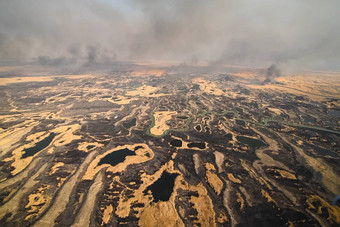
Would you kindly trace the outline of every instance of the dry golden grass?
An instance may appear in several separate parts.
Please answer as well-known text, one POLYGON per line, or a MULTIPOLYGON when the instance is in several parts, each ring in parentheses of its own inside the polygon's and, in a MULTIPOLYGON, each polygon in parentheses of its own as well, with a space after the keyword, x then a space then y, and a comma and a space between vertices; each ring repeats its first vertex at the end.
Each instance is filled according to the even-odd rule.
POLYGON ((307 199, 306 201, 308 205, 309 209, 311 209, 316 210, 318 214, 322 214, 323 213, 323 209, 325 209, 327 210, 328 218, 326 219, 334 221, 335 223, 340 224, 340 207, 338 206, 329 204, 329 203, 319 196, 317 195, 310 195, 307 199), (321 204, 316 207, 315 206, 314 203, 319 204, 317 203, 321 204))
MULTIPOLYGON (((32 156, 26 158, 22 158, 25 149, 32 147, 38 142, 49 136, 49 134, 43 132, 39 132, 28 136, 28 143, 27 143, 17 148, 12 151, 12 156, 9 157, 3 160, 7 162, 12 161, 11 166, 15 168, 11 172, 12 175, 16 175, 27 167, 32 161, 34 157, 38 155, 41 151, 38 152, 32 156)), ((74 140, 82 138, 80 137, 82 136, 74 135, 75 132, 80 129, 80 124, 75 124, 71 125, 66 125, 55 128, 51 132, 58 134, 53 140, 47 149, 47 153, 53 153, 53 146, 63 146, 70 143, 74 140)))
POLYGON ((229 180, 235 183, 241 184, 242 183, 237 177, 236 179, 232 173, 228 173, 228 175, 227 175, 229 180))
POLYGON ((55 163, 52 167, 50 173, 49 171, 49 175, 53 175, 60 167, 64 166, 64 163, 62 162, 59 162, 55 163))
MULTIPOLYGON (((281 174, 279 175, 283 178, 289 179, 296 180, 296 176, 293 174, 285 170, 273 169, 269 169, 267 170, 271 170, 275 172, 281 174)), ((278 176, 274 176, 277 178, 278 178, 278 176)))
POLYGON ((208 81, 201 78, 197 78, 192 80, 192 83, 197 84, 200 86, 200 90, 209 94, 220 96, 224 94, 224 92, 220 89, 217 86, 214 82, 208 81))
POLYGON ((213 164, 209 163, 205 163, 206 171, 206 177, 208 182, 212 187, 218 195, 220 194, 223 187, 223 183, 220 178, 216 175, 216 170, 213 164))
POLYGON ((236 193, 237 197, 237 200, 236 200, 240 205, 240 210, 243 210, 244 208, 245 203, 244 200, 239 192, 236 193))
POLYGON ((95 142, 82 142, 84 143, 80 143, 78 147, 78 149, 82 151, 86 152, 90 151, 86 148, 89 146, 94 146, 98 148, 101 147, 105 146, 101 143, 95 142))
POLYGON ((86 198, 80 210, 75 219, 75 223, 71 226, 73 227, 77 227, 90 226, 91 220, 91 215, 95 209, 97 195, 101 188, 103 183, 103 178, 102 174, 98 174, 95 179, 89 190, 86 198))
POLYGON ((269 193, 262 189, 261 188, 261 193, 263 197, 267 199, 268 202, 274 202, 274 201, 269 194, 269 193))
MULTIPOLYGON (((182 141, 182 146, 180 147, 176 147, 176 149, 184 149, 199 150, 203 150, 197 147, 188 147, 188 143, 189 144, 192 142, 188 142, 181 139, 180 137, 172 136, 172 138, 177 139, 182 141)), ((208 143, 206 142, 204 142, 206 147, 208 147, 208 143)))
POLYGON ((154 113, 155 123, 154 127, 151 128, 150 131, 153 135, 162 135, 166 130, 170 129, 170 126, 167 125, 167 123, 170 119, 171 121, 172 116, 177 114, 177 112, 175 111, 160 111, 154 113))
POLYGON ((113 149, 109 150, 102 154, 97 156, 96 157, 90 164, 85 173, 83 177, 83 180, 89 180, 93 179, 96 174, 103 168, 107 168, 106 172, 110 172, 114 173, 124 171, 128 165, 145 162, 146 161, 152 159, 154 155, 153 151, 149 148, 147 144, 132 144, 134 145, 129 145, 119 146, 113 149), (105 164, 98 166, 98 164, 102 158, 106 156, 106 155, 115 151, 118 150, 127 148, 128 149, 133 150, 136 146, 140 146, 144 147, 136 151, 136 155, 131 156, 127 156, 125 160, 121 163, 117 164, 116 166, 112 166, 108 164, 105 164), (145 155, 149 153, 149 157, 145 155))
POLYGON ((25 217, 25 220, 28 220, 32 218, 32 217, 36 217, 40 215, 47 207, 53 197, 49 196, 45 193, 44 192, 51 186, 41 186, 43 187, 39 187, 36 192, 33 193, 28 196, 28 202, 26 206, 24 207, 29 210, 26 212, 30 213, 25 217))
POLYGON ((110 205, 106 206, 106 208, 104 209, 102 221, 101 226, 108 224, 109 221, 112 213, 113 211, 113 207, 110 203, 110 205))
POLYGON ((216 226, 215 219, 216 214, 215 213, 213 208, 213 204, 208 194, 206 189, 201 182, 196 186, 190 186, 191 191, 196 191, 199 195, 198 197, 192 196, 191 195, 190 202, 194 203, 194 208, 196 209, 198 213, 197 217, 198 219, 198 223, 200 223, 202 227, 203 226, 216 226))
POLYGON ((147 85, 143 85, 135 90, 126 92, 126 95, 129 96, 136 97, 134 96, 149 97, 160 97, 165 95, 167 95, 162 93, 156 94, 154 93, 159 90, 159 89, 160 88, 147 85))
POLYGON ((65 77, 63 78, 72 79, 78 79, 92 77, 95 75, 85 74, 83 75, 62 75, 44 76, 34 76, 16 77, 2 78, 0 81, 0 85, 5 85, 13 83, 17 83, 36 82, 45 82, 54 80, 56 78, 65 77))
POLYGON ((144 69, 142 70, 134 71, 129 75, 134 76, 150 76, 150 75, 154 76, 158 76, 158 77, 163 75, 165 72, 165 70, 159 69, 144 69))
POLYGON ((269 89, 281 92, 291 93, 297 95, 306 95, 311 99, 315 101, 323 101, 327 100, 327 97, 333 97, 340 98, 340 75, 333 73, 322 73, 318 74, 310 73, 309 74, 297 75, 288 75, 279 77, 275 79, 278 83, 279 82, 283 84, 273 84, 271 83, 263 85, 247 85, 248 87, 256 89, 269 89))

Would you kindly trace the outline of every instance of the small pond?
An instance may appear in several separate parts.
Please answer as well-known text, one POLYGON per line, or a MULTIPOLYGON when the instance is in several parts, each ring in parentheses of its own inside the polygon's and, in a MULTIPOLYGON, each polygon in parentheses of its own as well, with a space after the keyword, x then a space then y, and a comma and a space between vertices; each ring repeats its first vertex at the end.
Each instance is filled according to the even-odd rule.
POLYGON ((42 140, 38 142, 32 147, 24 149, 24 153, 21 158, 26 158, 32 156, 36 155, 35 154, 49 146, 52 141, 56 135, 55 133, 50 133, 50 135, 42 140))
POLYGON ((236 136, 236 139, 240 142, 245 144, 251 147, 256 149, 257 148, 264 146, 266 146, 266 143, 265 143, 261 140, 256 139, 248 137, 242 136, 236 136))
POLYGON ((146 194, 150 189, 155 202, 162 201, 168 201, 173 191, 175 180, 178 175, 179 174, 173 173, 169 173, 166 171, 164 171, 159 179, 149 186, 148 186, 144 192, 146 194))

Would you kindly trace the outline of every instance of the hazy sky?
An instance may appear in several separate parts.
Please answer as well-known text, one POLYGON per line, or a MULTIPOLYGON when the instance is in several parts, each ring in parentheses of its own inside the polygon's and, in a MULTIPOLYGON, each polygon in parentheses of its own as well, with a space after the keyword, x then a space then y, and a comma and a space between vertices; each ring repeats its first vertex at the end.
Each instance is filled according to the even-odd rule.
POLYGON ((340 0, 224 0, 79 0, 59 0, 55 1, 37 0, 0 0, 0 59, 13 58, 55 59, 74 60, 87 58, 93 62, 109 62, 115 60, 174 60, 190 62, 191 58, 214 63, 264 66, 274 63, 284 64, 294 68, 330 70, 340 70, 340 0))

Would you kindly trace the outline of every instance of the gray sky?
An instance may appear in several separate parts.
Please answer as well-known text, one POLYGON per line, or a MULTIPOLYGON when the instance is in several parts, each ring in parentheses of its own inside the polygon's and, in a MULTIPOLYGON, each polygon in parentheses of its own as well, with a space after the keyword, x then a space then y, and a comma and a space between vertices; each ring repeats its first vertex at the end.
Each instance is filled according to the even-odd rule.
POLYGON ((62 64, 86 58, 90 62, 110 62, 114 60, 174 60, 190 62, 192 58, 201 61, 209 61, 213 64, 233 64, 249 66, 267 66, 273 63, 283 64, 288 67, 300 69, 340 70, 340 0, 334 0, 246 0, 110 0, 60 0, 56 1, 36 0, 0 0, 0 59, 15 58, 30 58, 62 64))

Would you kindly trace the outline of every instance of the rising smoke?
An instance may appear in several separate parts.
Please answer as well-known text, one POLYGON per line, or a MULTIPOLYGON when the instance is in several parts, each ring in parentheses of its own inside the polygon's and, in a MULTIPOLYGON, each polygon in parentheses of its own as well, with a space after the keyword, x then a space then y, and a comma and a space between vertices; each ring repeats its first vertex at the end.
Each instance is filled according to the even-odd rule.
POLYGON ((281 75, 281 71, 280 70, 277 66, 276 64, 272 64, 271 66, 267 68, 266 73, 266 77, 263 83, 265 84, 275 81, 273 80, 281 75))
POLYGON ((30 1, 22 0, 2 0, 0 4, 0 60, 16 58, 24 58, 33 59, 39 64, 57 66, 84 64, 90 65, 111 63, 115 61, 166 60, 173 60, 195 64, 199 61, 208 61, 215 64, 235 64, 249 66, 264 66, 276 61, 285 64, 285 68, 294 68, 340 70, 340 46, 338 42, 340 38, 340 16, 338 12, 340 1, 332 0, 325 2, 317 0, 289 0, 283 1, 261 0, 218 0, 214 1, 196 0, 91 0, 62 0, 56 1, 34 0, 30 1))

